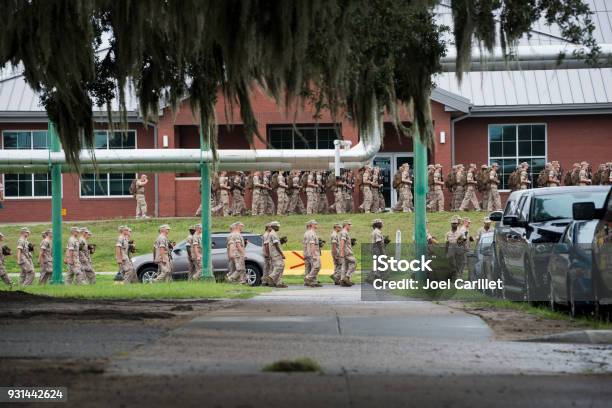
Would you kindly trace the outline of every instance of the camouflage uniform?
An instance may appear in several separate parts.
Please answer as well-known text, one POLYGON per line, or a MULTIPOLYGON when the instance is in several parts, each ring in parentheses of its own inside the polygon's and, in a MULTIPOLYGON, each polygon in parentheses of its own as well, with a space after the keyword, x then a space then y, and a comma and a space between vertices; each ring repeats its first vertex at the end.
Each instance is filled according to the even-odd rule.
POLYGON ((300 196, 300 176, 296 174, 292 176, 292 188, 291 195, 288 208, 288 214, 295 214, 297 211, 301 214, 307 213, 306 212, 304 205, 300 196))
POLYGON ((412 181, 410 175, 409 169, 406 167, 404 167, 401 172, 401 184, 399 188, 399 199, 394 208, 395 211, 400 209, 404 212, 411 212, 413 207, 413 198, 411 190, 412 181))
POLYGON ((454 211, 458 211, 460 208, 464 198, 465 194, 465 187, 463 183, 465 176, 465 171, 462 165, 459 165, 456 171, 456 184, 454 188, 453 195, 452 199, 453 201, 452 207, 454 211))
POLYGON ((475 173, 472 167, 467 173, 466 177, 467 181, 464 198, 459 209, 461 211, 466 211, 471 203, 476 211, 480 211, 480 207, 477 196, 476 191, 476 187, 477 183, 475 179, 475 173))
POLYGON ((229 178, 226 176, 219 176, 219 191, 218 195, 219 199, 218 204, 216 208, 213 212, 221 211, 222 216, 226 217, 230 215, 229 185, 229 178))
POLYGON ((198 260, 198 250, 201 250, 202 241, 201 238, 201 233, 195 232, 192 237, 191 248, 191 253, 192 271, 189 277, 189 280, 200 280, 202 273, 202 263, 201 256, 198 260))
POLYGON ((284 176, 281 171, 277 176, 277 180, 278 186, 276 191, 277 193, 277 215, 286 215, 287 209, 289 203, 289 199, 287 194, 287 190, 288 186, 284 176))
POLYGON ((267 279, 269 284, 273 284, 275 286, 282 286, 283 284, 282 280, 284 269, 285 263, 284 258, 282 252, 278 250, 277 245, 280 247, 280 241, 278 236, 275 230, 271 230, 268 236, 268 245, 270 256, 270 264, 272 269, 267 279))
MULTIPOLYGON (((262 279, 263 283, 267 284, 268 280, 267 279, 272 269, 270 255, 264 251, 264 261, 262 279)), ((262 241, 265 245, 269 245, 269 237, 270 231, 268 230, 269 224, 268 224, 265 231, 262 236, 262 241)), ((269 253, 269 246, 268 251, 269 253)))
POLYGON ((454 231, 450 230, 446 234, 447 249, 446 254, 451 270, 451 279, 455 280, 462 277, 465 266, 466 258, 465 260, 466 253, 465 246, 465 232, 462 228, 458 228, 454 231))
POLYGON ((334 283, 338 283, 341 278, 342 268, 342 259, 340 258, 339 247, 340 249, 339 233, 334 229, 331 234, 331 238, 330 240, 332 249, 331 253, 334 267, 334 271, 331 277, 334 283), (335 245, 335 251, 334 248, 334 243, 335 245))
MULTIPOLYGON (((486 180, 484 186, 481 188, 485 189, 482 192, 482 203, 481 208, 486 211, 488 209, 488 205, 490 198, 491 194, 490 185, 490 177, 489 175, 489 179, 486 180)), ((485 176, 482 174, 488 170, 488 167, 485 165, 482 166, 481 167, 481 173, 479 176, 479 183, 483 181, 481 178, 485 176)))
POLYGON ((579 180, 578 185, 581 186, 587 186, 591 184, 591 179, 590 181, 586 167, 583 164, 579 172, 579 180))
POLYGON ((241 185, 242 181, 240 175, 235 175, 233 181, 233 188, 232 192, 233 204, 233 209, 232 211, 233 215, 242 215, 244 212, 245 206, 243 193, 241 185))
MULTIPOLYGON (((185 240, 185 248, 187 253, 188 265, 188 279, 190 280, 194 272, 194 260, 192 254, 193 248, 192 248, 195 232, 193 234, 189 233, 185 240)), ((194 229, 191 226, 190 229, 194 229)))
POLYGON ((349 177, 346 181, 346 184, 343 190, 344 197, 345 201, 345 211, 351 214, 354 210, 353 199, 354 201, 353 194, 353 185, 349 175, 349 177))
POLYGON ((81 270, 86 281, 90 284, 95 284, 96 276, 92 264, 91 253, 90 253, 87 240, 83 237, 79 237, 79 259, 81 266, 81 270))
POLYGON ((120 255, 121 259, 120 270, 123 276, 123 280, 124 284, 128 284, 137 282, 138 280, 137 274, 129 257, 129 240, 125 235, 120 235, 117 240, 115 246, 120 249, 120 255))
POLYGON ((79 257, 79 250, 80 246, 79 239, 71 235, 68 240, 66 255, 66 260, 70 259, 69 258, 69 254, 72 250, 72 263, 68 265, 68 272, 66 278, 66 284, 72 284, 73 282, 77 284, 82 284, 86 283, 86 279, 81 268, 81 265, 79 257))
POLYGON ((433 178, 434 183, 433 188, 431 194, 431 202, 429 208, 432 211, 436 212, 440 212, 444 211, 444 197, 441 184, 437 184, 442 182, 442 175, 441 170, 438 166, 434 171, 433 178))
POLYGON ((263 190, 264 190, 263 186, 262 181, 259 175, 253 175, 253 183, 252 206, 252 215, 265 215, 265 199, 263 190))
POLYGON ((53 260, 52 241, 47 239, 43 238, 40 245, 40 266, 41 270, 40 271, 39 284, 46 284, 52 275, 53 269, 53 260))
POLYGON ((489 197, 487 211, 497 211, 501 210, 501 202, 500 195, 498 189, 499 182, 500 182, 497 171, 494 167, 489 174, 489 197))
POLYGON ((350 279, 352 275, 355 271, 356 265, 356 259, 354 256, 351 245, 351 239, 349 233, 345 228, 339 233, 339 238, 340 242, 344 241, 344 257, 340 258, 342 259, 341 282, 350 283, 350 279))
POLYGON ((306 214, 313 214, 317 212, 318 206, 318 195, 316 183, 316 175, 315 177, 312 172, 308 174, 307 179, 306 196, 307 194, 306 214))
POLYGON ((12 285, 12 281, 11 280, 6 272, 6 269, 4 264, 5 260, 5 255, 3 254, 1 248, 0 250, 0 280, 4 282, 7 285, 12 285))
POLYGON ((155 279, 155 282, 172 282, 172 267, 170 257, 170 250, 169 241, 167 237, 162 234, 160 234, 157 238, 154 244, 155 252, 155 261, 158 265, 158 275, 155 279), (160 250, 163 248, 167 252, 163 255, 160 250))
POLYGON ((524 167, 523 169, 520 173, 520 190, 527 189, 530 187, 530 182, 527 170, 524 167))
POLYGON ((334 188, 334 208, 337 214, 342 214, 346 212, 346 206, 344 194, 344 183, 340 180, 336 180, 334 188))
POLYGON ((317 199, 318 205, 317 207, 318 213, 325 214, 329 213, 329 205, 326 192, 326 186, 323 182, 323 178, 321 173, 317 173, 317 177, 318 195, 317 199))
POLYGON ((145 197, 145 186, 140 180, 136 180, 136 189, 135 198, 137 203, 136 206, 136 218, 147 218, 147 205, 145 197))
POLYGON ((228 281, 244 283, 246 282, 246 270, 244 257, 236 247, 240 246, 244 249, 244 239, 239 232, 232 232, 228 237, 227 242, 229 266, 228 273, 226 277, 228 281))
POLYGON ((365 213, 370 213, 372 208, 373 196, 371 182, 371 176, 369 170, 367 170, 363 173, 362 184, 363 202, 361 207, 365 213))
POLYGON ((308 286, 317 283, 317 278, 321 265, 319 247, 319 241, 316 232, 310 228, 306 230, 303 239, 303 250, 305 267, 304 284, 308 286), (314 244, 316 249, 315 248, 314 254, 311 250, 311 245, 314 244))
POLYGON ((264 211, 266 215, 273 215, 276 211, 274 202, 272 198, 271 187, 271 178, 269 172, 265 172, 263 178, 263 183, 266 188, 262 190, 262 193, 264 201, 264 211))

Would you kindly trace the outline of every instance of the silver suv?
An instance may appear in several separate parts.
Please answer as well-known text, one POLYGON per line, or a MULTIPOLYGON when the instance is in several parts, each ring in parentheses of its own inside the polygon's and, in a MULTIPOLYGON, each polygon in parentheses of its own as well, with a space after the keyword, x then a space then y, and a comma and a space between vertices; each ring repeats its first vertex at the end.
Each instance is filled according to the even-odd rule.
MULTIPOLYGON (((247 242, 246 249, 246 265, 247 281, 250 286, 256 286, 260 285, 264 262, 263 249, 263 240, 261 235, 250 233, 241 233, 247 242)), ((211 234, 212 260, 214 275, 217 281, 222 281, 228 271, 227 246, 227 237, 230 233, 222 232, 216 232, 211 234)), ((158 275, 157 264, 154 263, 152 253, 148 253, 141 255, 135 256, 132 261, 140 281, 145 282, 150 282, 158 275)), ((184 239, 174 247, 172 252, 173 274, 173 279, 186 279, 188 272, 188 261, 186 247, 186 242, 184 239)))

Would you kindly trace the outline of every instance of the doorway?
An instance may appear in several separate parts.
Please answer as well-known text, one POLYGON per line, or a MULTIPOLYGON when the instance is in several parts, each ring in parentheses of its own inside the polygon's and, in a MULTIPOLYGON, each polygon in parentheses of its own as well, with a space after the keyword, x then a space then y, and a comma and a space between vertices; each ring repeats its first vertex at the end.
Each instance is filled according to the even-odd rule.
POLYGON ((407 153, 381 153, 375 156, 373 160, 373 165, 381 168, 384 179, 383 195, 385 198, 386 207, 391 208, 397 203, 397 192, 392 185, 392 181, 401 165, 405 163, 409 163, 412 174, 414 157, 412 152, 407 153))

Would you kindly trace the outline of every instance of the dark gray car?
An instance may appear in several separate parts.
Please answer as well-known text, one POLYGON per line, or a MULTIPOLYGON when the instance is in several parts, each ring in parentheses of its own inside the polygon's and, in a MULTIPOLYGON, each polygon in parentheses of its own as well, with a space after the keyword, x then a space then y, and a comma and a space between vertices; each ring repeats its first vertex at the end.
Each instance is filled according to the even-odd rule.
MULTIPOLYGON (((263 241, 261 234, 243 233, 243 236, 247 242, 246 249, 246 271, 248 284, 252 286, 256 286, 261 284, 261 278, 264 266, 263 247, 262 249, 263 241)), ((222 232, 211 233, 212 261, 215 278, 219 281, 223 280, 228 270, 227 245, 227 238, 230 233, 222 232)), ((157 275, 157 265, 153 261, 153 253, 146 253, 148 254, 138 255, 132 259, 133 264, 139 279, 143 282, 151 282, 157 275)), ((189 267, 185 239, 176 245, 172 251, 173 273, 173 279, 186 279, 188 274, 189 267)))

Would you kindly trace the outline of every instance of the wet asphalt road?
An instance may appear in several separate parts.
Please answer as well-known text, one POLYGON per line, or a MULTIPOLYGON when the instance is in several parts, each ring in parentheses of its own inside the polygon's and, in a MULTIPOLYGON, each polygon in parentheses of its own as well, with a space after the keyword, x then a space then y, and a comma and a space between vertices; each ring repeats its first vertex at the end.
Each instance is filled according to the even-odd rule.
MULTIPOLYGON (((210 311, 197 314, 170 331, 124 321, 114 326, 97 323, 71 322, 49 322, 39 328, 46 338, 57 338, 46 346, 45 355, 65 359, 68 345, 73 344, 79 358, 108 356, 103 374, 72 379, 72 404, 94 406, 145 404, 149 406, 249 406, 484 406, 571 406, 608 407, 612 405, 612 346, 605 346, 495 341, 489 328, 480 318, 434 303, 422 301, 362 302, 359 287, 345 288, 327 286, 319 289, 296 287, 272 292, 250 300, 222 302, 210 311), (324 374, 262 373, 263 366, 278 360, 308 357, 321 364, 324 374)), ((0 325, 0 358, 19 355, 17 348, 8 343, 29 344, 22 355, 31 359, 44 351, 40 340, 28 340, 28 324, 0 325)))

